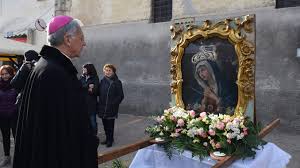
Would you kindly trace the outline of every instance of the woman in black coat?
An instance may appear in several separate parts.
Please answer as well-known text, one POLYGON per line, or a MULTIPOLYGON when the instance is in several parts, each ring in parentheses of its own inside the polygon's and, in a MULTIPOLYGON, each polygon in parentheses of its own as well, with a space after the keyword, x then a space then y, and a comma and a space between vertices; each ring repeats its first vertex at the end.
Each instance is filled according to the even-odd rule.
POLYGON ((119 105, 122 101, 124 97, 122 85, 121 81, 118 78, 116 74, 116 69, 114 65, 110 64, 106 64, 103 68, 104 76, 101 80, 100 82, 99 91, 99 103, 98 114, 99 116, 102 120, 105 132, 106 137, 105 141, 101 142, 101 144, 106 144, 107 147, 111 147, 114 140, 114 124, 115 120, 118 116, 118 113, 119 105))
POLYGON ((80 78, 80 80, 83 86, 85 93, 87 104, 87 110, 90 117, 91 126, 92 126, 94 134, 97 135, 97 124, 96 120, 97 108, 97 100, 99 83, 99 79, 95 68, 93 64, 89 63, 88 63, 84 65, 83 66, 82 71, 84 72, 83 73, 80 78))
POLYGON ((11 163, 10 148, 10 142, 11 128, 12 130, 13 135, 15 138, 15 131, 17 115, 16 105, 15 104, 17 93, 15 89, 11 86, 10 82, 12 78, 14 75, 14 70, 11 66, 7 65, 4 65, 0 67, 0 127, 3 139, 4 157, 0 164, 0 168, 8 165, 11 163))

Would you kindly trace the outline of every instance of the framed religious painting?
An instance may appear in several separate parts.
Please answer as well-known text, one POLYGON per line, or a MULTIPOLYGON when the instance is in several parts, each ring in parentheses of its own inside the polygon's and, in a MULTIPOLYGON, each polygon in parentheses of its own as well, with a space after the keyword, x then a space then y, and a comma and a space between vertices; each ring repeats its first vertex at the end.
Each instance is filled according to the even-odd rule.
POLYGON ((203 21, 192 18, 186 18, 175 20, 173 24, 170 28, 172 41, 171 45, 171 84, 172 102, 174 105, 182 107, 187 110, 193 110, 198 113, 205 112, 217 114, 242 115, 246 115, 255 120, 255 15, 248 15, 239 17, 229 18, 218 20, 207 20, 203 21))

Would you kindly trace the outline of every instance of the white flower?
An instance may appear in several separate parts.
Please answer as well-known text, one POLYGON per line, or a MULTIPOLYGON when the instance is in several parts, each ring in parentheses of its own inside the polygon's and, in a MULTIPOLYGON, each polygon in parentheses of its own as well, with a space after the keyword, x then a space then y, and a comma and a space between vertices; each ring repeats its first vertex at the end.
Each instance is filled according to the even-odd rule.
POLYGON ((157 127, 155 131, 158 132, 160 132, 161 131, 159 127, 157 127))
POLYGON ((170 113, 169 108, 168 110, 164 110, 164 114, 167 115, 171 114, 170 113))
POLYGON ((237 135, 237 140, 243 139, 244 135, 242 132, 240 135, 237 135))
POLYGON ((225 119, 224 118, 224 115, 223 114, 219 114, 219 117, 217 117, 221 120, 225 119))
POLYGON ((229 139, 233 139, 234 138, 233 134, 229 133, 227 133, 226 137, 229 139))
POLYGON ((197 135, 202 135, 204 133, 204 129, 202 127, 198 129, 197 130, 197 135))
POLYGON ((189 117, 187 116, 189 116, 187 112, 181 109, 180 110, 176 110, 173 114, 173 116, 177 117, 178 118, 184 118, 185 119, 189 117))
POLYGON ((169 127, 167 126, 165 126, 164 130, 169 131, 169 127))
POLYGON ((218 120, 218 115, 214 114, 210 114, 207 116, 213 120, 218 120))
POLYGON ((208 144, 209 143, 205 142, 204 141, 203 146, 207 146, 208 144))
POLYGON ((201 120, 204 122, 206 123, 204 124, 209 124, 209 121, 207 117, 205 117, 201 120))
POLYGON ((195 139, 194 138, 193 143, 199 143, 200 142, 199 139, 195 139))
POLYGON ((239 125, 240 123, 240 119, 236 118, 231 122, 235 125, 239 125))
POLYGON ((176 106, 173 110, 173 116, 178 117, 176 118, 180 117, 185 119, 188 118, 189 115, 187 111, 186 112, 183 108, 177 107, 176 106))
POLYGON ((233 124, 230 122, 229 121, 226 125, 226 129, 229 130, 231 130, 233 128, 233 124))
POLYGON ((181 133, 186 134, 187 132, 186 128, 185 130, 184 128, 181 132, 181 133))
POLYGON ((235 127, 230 130, 234 131, 235 134, 240 134, 240 129, 239 129, 235 127))
POLYGON ((192 137, 193 138, 196 134, 197 136, 197 128, 195 127, 192 128, 187 131, 187 136, 192 137))
POLYGON ((195 119, 193 119, 189 122, 192 124, 196 123, 198 121, 195 119))
POLYGON ((177 133, 171 133, 171 135, 169 136, 173 137, 177 137, 181 134, 177 133))
POLYGON ((241 122, 240 125, 241 128, 245 128, 245 126, 243 122, 241 122))
POLYGON ((189 128, 193 127, 194 124, 196 120, 194 119, 193 119, 187 123, 187 128, 189 128))
POLYGON ((159 123, 163 122, 162 121, 161 116, 160 118, 159 116, 155 118, 155 122, 156 121, 159 123))
POLYGON ((159 135, 162 136, 165 134, 162 132, 160 132, 159 135))
POLYGON ((230 135, 232 135, 232 139, 233 138, 237 137, 238 134, 234 132, 230 135))
POLYGON ((229 115, 225 115, 223 121, 223 122, 227 123, 227 122, 231 121, 231 117, 229 115))
POLYGON ((216 128, 216 124, 211 124, 210 126, 209 124, 209 129, 215 129, 216 128))

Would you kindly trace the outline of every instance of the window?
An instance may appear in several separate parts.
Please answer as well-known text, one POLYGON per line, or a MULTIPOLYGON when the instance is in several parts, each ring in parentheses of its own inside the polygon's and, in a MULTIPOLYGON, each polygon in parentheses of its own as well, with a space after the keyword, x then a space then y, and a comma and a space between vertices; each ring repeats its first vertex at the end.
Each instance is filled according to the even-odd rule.
POLYGON ((300 0, 276 0, 276 8, 280 8, 291 7, 300 6, 300 0))
POLYGON ((156 23, 157 22, 163 22, 170 21, 172 18, 172 0, 152 0, 152 22, 156 23))

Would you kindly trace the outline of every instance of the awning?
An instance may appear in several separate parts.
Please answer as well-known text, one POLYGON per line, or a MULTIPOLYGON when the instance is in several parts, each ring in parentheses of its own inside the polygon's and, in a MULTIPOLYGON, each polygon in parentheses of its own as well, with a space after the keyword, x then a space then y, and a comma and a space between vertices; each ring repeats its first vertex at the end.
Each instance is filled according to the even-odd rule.
POLYGON ((34 50, 38 52, 41 51, 39 50, 41 49, 36 46, 26 43, 16 41, 3 38, 4 37, 0 37, 0 61, 9 61, 11 57, 12 58, 15 60, 17 55, 23 55, 26 51, 30 50, 34 50))

